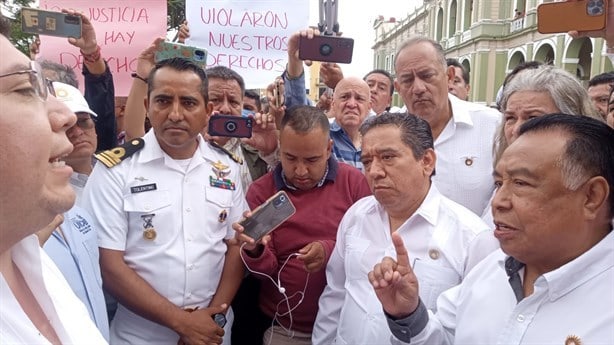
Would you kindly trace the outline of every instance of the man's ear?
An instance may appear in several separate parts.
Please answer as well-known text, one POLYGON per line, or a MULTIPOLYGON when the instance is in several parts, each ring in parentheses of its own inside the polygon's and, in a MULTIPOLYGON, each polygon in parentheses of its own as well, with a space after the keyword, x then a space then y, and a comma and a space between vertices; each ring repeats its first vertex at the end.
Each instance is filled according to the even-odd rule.
POLYGON ((454 82, 455 74, 454 66, 448 66, 446 70, 448 83, 452 83, 454 82))
POLYGON ((608 199, 611 191, 605 178, 601 176, 595 176, 590 179, 581 187, 585 198, 583 206, 585 218, 588 219, 595 219, 598 215, 602 211, 603 207, 608 208, 608 199))
POLYGON ((425 175, 426 175, 430 177, 435 169, 436 163, 436 155, 434 150, 432 149, 427 149, 424 153, 422 158, 421 161, 425 175))

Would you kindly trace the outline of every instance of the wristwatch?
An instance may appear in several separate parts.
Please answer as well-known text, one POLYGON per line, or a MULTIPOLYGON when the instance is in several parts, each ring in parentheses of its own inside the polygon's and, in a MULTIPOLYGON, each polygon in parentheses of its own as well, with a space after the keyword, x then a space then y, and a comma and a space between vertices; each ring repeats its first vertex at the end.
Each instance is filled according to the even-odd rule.
POLYGON ((213 315, 212 316, 212 317, 214 321, 219 327, 223 328, 225 325, 227 321, 225 315, 222 313, 217 313, 213 315))

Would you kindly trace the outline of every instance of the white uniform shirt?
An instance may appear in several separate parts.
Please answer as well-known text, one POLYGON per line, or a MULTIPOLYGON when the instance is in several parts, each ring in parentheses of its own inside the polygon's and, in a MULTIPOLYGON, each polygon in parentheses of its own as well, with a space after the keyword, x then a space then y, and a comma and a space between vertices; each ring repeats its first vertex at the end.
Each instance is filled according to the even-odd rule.
MULTIPOLYGON (((238 166, 225 154, 212 148, 199 135, 199 146, 186 170, 161 150, 152 130, 144 136, 145 147, 115 167, 107 168, 101 164, 97 164, 85 189, 84 206, 93 216, 99 231, 99 247, 124 251, 124 261, 160 294, 179 307, 207 307, 217 289, 221 276, 227 247, 223 240, 235 236, 230 224, 239 220, 248 206, 243 196, 238 166), (226 180, 233 182, 235 190, 225 189, 212 186, 217 177, 214 165, 218 161, 228 166, 226 180), (146 228, 155 228, 155 239, 145 239, 146 228)), ((170 329, 144 319, 120 305, 111 326, 111 343, 177 343, 178 335, 170 329)))
MULTIPOLYGON (((368 272, 386 256, 397 257, 391 239, 388 215, 372 195, 355 203, 346 213, 339 227, 336 244, 326 269, 327 285, 319 301, 319 310, 314 327, 312 340, 315 345, 332 343, 335 339, 337 344, 373 344, 388 343, 391 336, 382 307, 368 279, 368 272)), ((489 229, 475 214, 441 195, 433 185, 419 208, 396 232, 401 235, 408 250, 412 264, 420 284, 420 294, 427 307, 434 308, 436 300, 440 293, 459 283, 469 269, 466 265, 467 250, 472 239, 480 232, 489 229)), ((494 248, 482 252, 482 257, 487 256, 494 248)))
MULTIPOLYGON (((434 316, 429 312, 430 319, 425 329, 410 340, 412 344, 499 344, 503 345, 536 344, 567 344, 567 340, 576 337, 580 340, 570 344, 614 344, 614 232, 610 232, 608 236, 581 256, 557 269, 540 276, 535 282, 533 294, 517 303, 504 266, 506 255, 500 250, 493 253, 476 266, 460 285, 444 293, 438 301, 438 313, 434 316)), ((395 338, 393 343, 403 343, 395 338)), ((523 270, 518 273, 523 276, 523 270)))
MULTIPOLYGON (((39 245, 38 236, 30 235, 11 248, 13 260, 22 273, 25 280, 54 329, 62 344, 108 344, 90 318, 88 312, 83 304, 74 294, 62 274, 39 245)), ((0 343, 5 344, 51 344, 48 340, 43 336, 26 315, 10 289, 4 277, 0 274, 0 343)))
POLYGON ((492 177, 493 165, 493 160, 492 156, 494 136, 501 120, 501 115, 497 110, 461 100, 452 95, 448 95, 454 116, 433 144, 437 155, 436 172, 433 181, 443 195, 468 208, 476 214, 480 216, 486 207, 494 189, 494 181, 492 177))

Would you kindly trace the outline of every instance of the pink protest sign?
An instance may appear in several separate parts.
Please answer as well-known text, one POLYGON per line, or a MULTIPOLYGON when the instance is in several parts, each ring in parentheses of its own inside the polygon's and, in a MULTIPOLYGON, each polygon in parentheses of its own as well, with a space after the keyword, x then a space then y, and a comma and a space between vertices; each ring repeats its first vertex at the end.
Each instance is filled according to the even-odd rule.
MULTIPOLYGON (((131 73, 136 71, 136 59, 140 52, 152 43, 156 37, 166 37, 167 11, 167 2, 163 0, 102 0, 94 1, 72 0, 40 0, 40 8, 53 11, 59 11, 63 8, 75 9, 84 13, 92 22, 95 28, 98 43, 101 47, 102 56, 107 62, 114 78, 116 96, 127 96, 132 82, 131 73)), ((81 71, 83 58, 77 48, 68 43, 67 39, 47 36, 41 36, 41 58, 61 63, 74 68, 80 79, 80 87, 83 85, 81 71)))

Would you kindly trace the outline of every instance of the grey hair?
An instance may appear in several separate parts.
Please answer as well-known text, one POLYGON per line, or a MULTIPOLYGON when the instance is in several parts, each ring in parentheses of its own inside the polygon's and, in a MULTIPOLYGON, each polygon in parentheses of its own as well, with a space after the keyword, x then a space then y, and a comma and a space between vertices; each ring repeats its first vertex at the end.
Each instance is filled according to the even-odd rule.
POLYGON ((73 69, 70 66, 58 63, 48 60, 41 60, 40 64, 43 70, 54 72, 57 77, 53 81, 61 82, 72 86, 76 88, 79 88, 77 76, 73 69))
MULTIPOLYGON (((604 121, 595 109, 586 90, 575 76, 560 68, 549 65, 542 65, 534 69, 526 69, 521 71, 511 79, 504 89, 501 101, 501 111, 505 112, 510 97, 516 92, 524 91, 539 92, 546 92, 552 99, 559 112, 563 113, 590 117, 602 121, 604 121)), ((509 146, 504 134, 505 123, 503 120, 496 135, 493 149, 494 157, 494 165, 498 162, 504 150, 509 146)))
POLYGON ((430 44, 435 50, 437 54, 437 58, 445 71, 448 68, 447 63, 445 55, 445 51, 441 45, 435 41, 429 38, 424 36, 417 35, 413 36, 402 42, 397 51, 395 56, 398 56, 401 52, 409 47, 417 44, 426 42, 430 44))
MULTIPOLYGON (((557 164, 561 169, 564 186, 573 192, 579 189, 586 181, 595 176, 605 177, 611 192, 614 186, 614 141, 614 130, 601 120, 584 116, 571 116, 567 114, 552 114, 535 118, 524 123, 519 130, 520 136, 533 132, 550 132, 558 130, 565 132, 567 138, 564 151, 557 161, 557 164)), ((608 197, 610 218, 614 215, 614 193, 610 192, 608 197)))

